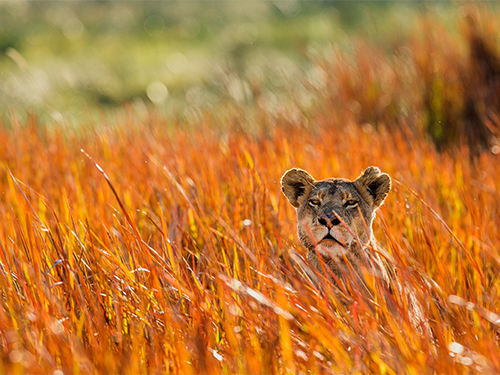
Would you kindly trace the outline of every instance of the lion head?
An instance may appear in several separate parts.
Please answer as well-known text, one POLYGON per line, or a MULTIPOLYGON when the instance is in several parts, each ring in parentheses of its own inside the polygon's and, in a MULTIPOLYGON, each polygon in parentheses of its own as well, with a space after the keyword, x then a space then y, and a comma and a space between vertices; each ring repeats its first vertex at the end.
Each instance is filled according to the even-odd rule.
POLYGON ((391 178, 374 166, 368 168, 354 181, 341 178, 333 178, 317 181, 306 171, 296 168, 286 171, 281 180, 282 191, 288 200, 297 210, 297 221, 299 240, 311 252, 319 251, 325 256, 333 258, 346 253, 355 248, 363 248, 370 240, 372 236, 372 224, 377 208, 383 203, 391 188, 391 178))

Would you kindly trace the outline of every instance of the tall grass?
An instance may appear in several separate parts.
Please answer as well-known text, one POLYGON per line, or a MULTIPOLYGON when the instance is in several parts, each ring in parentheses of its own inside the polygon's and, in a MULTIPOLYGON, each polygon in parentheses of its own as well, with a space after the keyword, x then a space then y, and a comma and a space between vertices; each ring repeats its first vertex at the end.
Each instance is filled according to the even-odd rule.
POLYGON ((371 132, 352 123, 319 127, 312 133, 303 127, 282 125, 255 137, 235 130, 218 136, 206 123, 192 133, 170 126, 152 113, 146 122, 138 123, 130 117, 112 127, 101 125, 77 133, 39 126, 34 118, 27 124, 0 130, 1 188, 0 260, 2 373, 142 373, 306 373, 368 372, 383 373, 458 373, 499 371, 498 312, 500 289, 498 164, 494 155, 483 155, 471 165, 465 148, 454 155, 437 153, 431 144, 418 135, 406 141, 406 134, 398 130, 371 132), (292 165, 305 168, 318 178, 333 176, 355 178, 362 169, 374 163, 397 181, 385 205, 380 209, 375 227, 376 236, 395 258, 401 275, 415 284, 420 299, 429 299, 422 281, 407 270, 417 268, 435 279, 448 301, 443 315, 431 304, 426 310, 436 340, 418 334, 407 320, 393 316, 382 299, 375 305, 360 298, 346 308, 331 291, 328 279, 321 279, 321 289, 311 284, 291 257, 291 250, 305 256, 295 236, 295 213, 280 193, 279 178, 292 165))
MULTIPOLYGON (((115 118, 81 125, 78 129, 39 123, 36 115, 21 123, 14 113, 7 126, 0 126, 0 373, 395 373, 500 373, 499 329, 500 283, 500 206, 498 149, 448 129, 467 120, 461 107, 473 88, 483 96, 473 96, 476 126, 486 126, 495 134, 495 91, 485 71, 476 73, 474 59, 463 60, 465 75, 451 63, 450 56, 466 56, 468 49, 453 48, 453 38, 419 38, 417 34, 398 60, 368 45, 351 57, 340 54, 318 58, 312 75, 297 86, 290 85, 290 102, 275 106, 257 81, 251 88, 253 108, 227 97, 219 109, 196 116, 191 124, 165 119, 152 109, 141 117, 129 109, 118 110, 115 118), (435 337, 418 333, 406 317, 393 314, 373 283, 376 299, 371 301, 354 293, 349 304, 342 304, 328 279, 318 274, 319 286, 309 280, 303 269, 304 252, 295 236, 295 212, 280 192, 279 180, 285 169, 303 167, 317 178, 338 177, 356 178, 368 165, 376 165, 393 177, 393 188, 373 227, 377 238, 394 259, 401 279, 414 286, 435 337), (438 284, 444 304, 442 312, 433 304, 422 274, 427 274, 438 284), (443 126, 440 133, 452 137, 438 150, 428 127, 443 126), (435 45, 436 51, 432 61, 422 52, 435 45), (314 103, 306 110, 302 103, 312 96, 314 103)), ((404 311, 406 301, 389 301, 404 311)), ((428 34, 449 35, 438 27, 428 34)))

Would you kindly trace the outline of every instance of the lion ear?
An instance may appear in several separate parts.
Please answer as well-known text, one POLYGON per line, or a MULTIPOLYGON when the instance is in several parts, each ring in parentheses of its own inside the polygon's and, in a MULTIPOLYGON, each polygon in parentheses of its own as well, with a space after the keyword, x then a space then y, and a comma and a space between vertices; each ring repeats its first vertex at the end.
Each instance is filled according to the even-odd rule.
POLYGON ((366 201, 375 209, 379 207, 383 203, 391 188, 391 179, 387 173, 381 173, 379 168, 372 166, 366 169, 354 182, 355 186, 366 201))
POLYGON ((315 185, 315 179, 307 172, 301 169, 295 168, 287 171, 283 176, 281 180, 281 188, 283 193, 291 204, 296 208, 298 208, 308 196, 311 191, 315 185))

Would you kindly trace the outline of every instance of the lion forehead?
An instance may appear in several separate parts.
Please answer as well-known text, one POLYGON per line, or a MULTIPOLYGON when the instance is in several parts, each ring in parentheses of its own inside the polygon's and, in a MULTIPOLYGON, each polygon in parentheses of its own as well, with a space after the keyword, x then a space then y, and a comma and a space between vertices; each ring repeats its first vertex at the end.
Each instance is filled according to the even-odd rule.
POLYGON ((344 201, 349 200, 355 198, 361 198, 353 182, 349 180, 345 179, 326 179, 328 180, 319 181, 316 185, 315 189, 312 190, 310 194, 310 198, 317 197, 323 200, 336 201, 344 201))

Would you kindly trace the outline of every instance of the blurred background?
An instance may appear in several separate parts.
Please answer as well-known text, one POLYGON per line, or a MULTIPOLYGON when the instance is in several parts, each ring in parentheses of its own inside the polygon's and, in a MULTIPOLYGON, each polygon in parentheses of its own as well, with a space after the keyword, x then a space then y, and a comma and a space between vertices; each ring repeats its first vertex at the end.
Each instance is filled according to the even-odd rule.
POLYGON ((350 121, 376 129, 380 126, 404 126, 426 132, 441 149, 463 138, 478 152, 488 150, 498 154, 496 106, 500 103, 497 6, 486 2, 479 4, 444 2, 396 2, 308 1, 288 0, 284 1, 132 1, 128 2, 108 1, 0 1, 0 119, 8 126, 13 112, 22 118, 35 113, 41 122, 78 125, 106 115, 118 108, 129 108, 137 117, 154 111, 188 125, 197 125, 208 112, 222 124, 236 123, 249 129, 283 120, 308 124, 319 113, 331 113, 334 122, 350 121), (227 108, 244 109, 238 121, 229 119, 227 108))
POLYGON ((407 28, 409 12, 414 12, 414 6, 355 4, 288 1, 276 2, 194 2, 190 1, 166 2, 119 2, 99 1, 65 2, 23 2, 3 2, 0 14, 0 42, 2 82, 0 101, 9 107, 43 110, 49 107, 55 112, 78 116, 83 109, 112 108, 129 102, 135 105, 153 104, 167 111, 181 110, 186 104, 201 108, 213 106, 226 92, 242 101, 249 94, 247 85, 254 81, 261 83, 275 95, 287 90, 284 86, 300 81, 307 74, 311 74, 311 57, 324 51, 326 44, 336 43, 346 50, 352 48, 347 37, 360 31, 388 47, 402 37, 391 32, 394 27, 402 31, 407 28))

